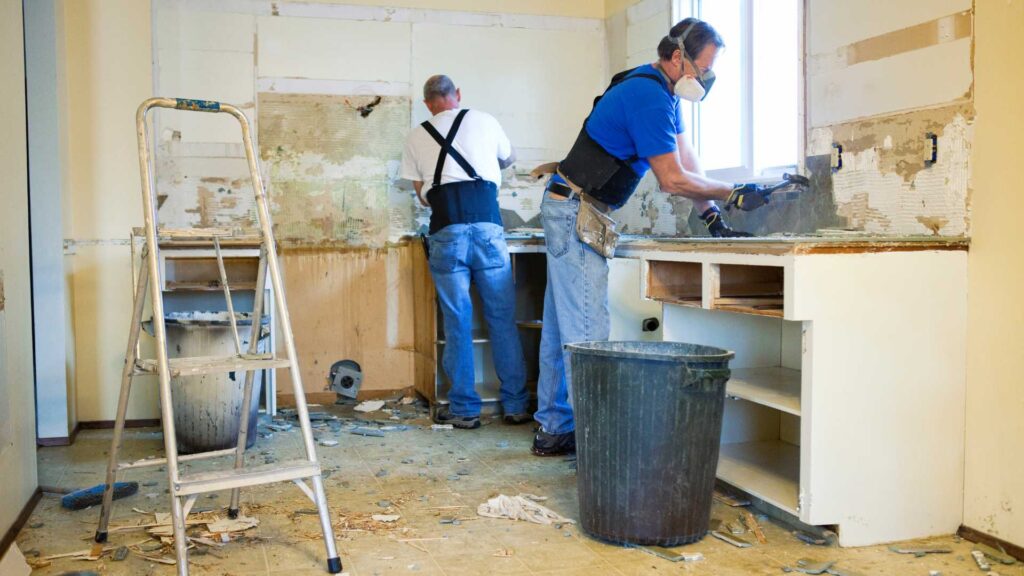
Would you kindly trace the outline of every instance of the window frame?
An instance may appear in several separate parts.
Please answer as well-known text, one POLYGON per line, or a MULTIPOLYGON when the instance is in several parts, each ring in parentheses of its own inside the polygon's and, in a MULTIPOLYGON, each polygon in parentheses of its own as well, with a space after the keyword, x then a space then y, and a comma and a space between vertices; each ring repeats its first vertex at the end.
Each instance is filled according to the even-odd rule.
MULTIPOLYGON (((739 0, 741 4, 742 33, 748 41, 744 42, 740 63, 742 73, 741 112, 742 145, 741 153, 742 165, 706 170, 708 176, 720 180, 745 183, 759 183, 777 180, 784 172, 798 172, 804 169, 804 154, 807 130, 805 109, 806 95, 805 79, 806 75, 805 50, 806 34, 806 0, 797 0, 798 34, 798 56, 797 115, 797 147, 795 163, 780 166, 760 167, 755 166, 754 151, 753 48, 753 32, 754 0, 739 0)), ((689 16, 702 17, 702 2, 716 0, 671 0, 670 12, 672 20, 670 26, 689 16)), ((702 123, 700 103, 691 105, 687 115, 688 137, 698 156, 701 157, 701 139, 702 123)))

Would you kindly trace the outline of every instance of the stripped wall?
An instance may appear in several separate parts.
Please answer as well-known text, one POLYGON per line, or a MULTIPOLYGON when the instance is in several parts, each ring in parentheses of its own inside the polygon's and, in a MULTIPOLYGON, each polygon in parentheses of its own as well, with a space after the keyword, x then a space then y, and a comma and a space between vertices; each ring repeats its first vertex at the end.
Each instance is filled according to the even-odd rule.
POLYGON ((854 4, 811 0, 808 7, 807 78, 808 156, 832 157, 833 143, 842 146, 842 168, 832 174, 833 198, 844 228, 869 234, 966 236, 969 232, 970 165, 973 136, 972 2, 968 0, 916 0, 901 4, 900 10, 891 10, 891 4, 880 0, 854 4), (937 163, 925 162, 931 147, 927 134, 937 135, 937 163))

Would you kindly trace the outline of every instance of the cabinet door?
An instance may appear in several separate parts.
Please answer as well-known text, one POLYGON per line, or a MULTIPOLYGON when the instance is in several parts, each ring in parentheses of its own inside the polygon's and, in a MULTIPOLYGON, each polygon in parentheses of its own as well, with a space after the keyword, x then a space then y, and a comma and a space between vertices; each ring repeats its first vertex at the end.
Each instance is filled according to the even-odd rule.
POLYGON ((617 258, 609 261, 608 289, 610 321, 611 325, 610 340, 643 340, 660 341, 662 337, 661 321, 662 317, 662 307, 660 302, 643 299, 641 275, 642 271, 642 261, 637 259, 617 258), (654 330, 644 331, 644 321, 650 318, 656 319, 658 328, 654 330))

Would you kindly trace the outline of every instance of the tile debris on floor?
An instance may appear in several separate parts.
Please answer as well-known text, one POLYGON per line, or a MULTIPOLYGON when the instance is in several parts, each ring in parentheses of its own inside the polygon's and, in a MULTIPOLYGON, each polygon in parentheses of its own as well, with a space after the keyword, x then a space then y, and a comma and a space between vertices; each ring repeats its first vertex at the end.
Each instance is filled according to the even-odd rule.
MULTIPOLYGON (((695 544, 670 550, 629 548, 593 541, 571 522, 534 523, 478 515, 477 508, 500 495, 523 498, 567 519, 577 518, 575 462, 572 458, 538 458, 530 455, 531 426, 506 426, 497 418, 484 418, 482 429, 468 431, 432 428, 421 404, 395 401, 374 412, 355 412, 352 405, 311 408, 333 522, 345 571, 351 576, 513 574, 605 574, 623 576, 678 573, 723 576, 794 573, 815 573, 854 576, 983 575, 972 556, 973 544, 950 536, 903 543, 893 547, 900 550, 944 549, 945 553, 901 554, 884 545, 852 549, 812 545, 798 539, 787 526, 716 501, 712 514, 717 533, 752 544, 744 549, 709 536, 695 544)), ((16 542, 39 576, 86 570, 101 574, 174 574, 173 549, 160 527, 135 528, 131 525, 161 524, 169 507, 166 473, 162 468, 129 469, 119 480, 140 482, 139 492, 116 502, 111 525, 125 528, 113 532, 99 560, 88 560, 99 509, 63 510, 58 496, 45 495, 16 542)), ((324 574, 325 557, 317 515, 308 499, 290 482, 243 491, 243 515, 254 520, 243 525, 220 525, 229 496, 228 491, 201 496, 189 518, 193 544, 190 566, 193 574, 324 574)), ((39 448, 40 485, 66 491, 102 483, 111 430, 83 430, 74 446, 39 448)), ((246 453, 253 465, 290 459, 301 449, 301 434, 286 410, 275 419, 262 418, 255 446, 246 453)), ((163 455, 160 430, 148 428, 126 430, 124 459, 136 459, 163 455)), ((1023 564, 1005 565, 993 560, 990 568, 1002 576, 1024 576, 1023 564)), ((231 464, 225 459, 187 465, 193 472, 231 464)))

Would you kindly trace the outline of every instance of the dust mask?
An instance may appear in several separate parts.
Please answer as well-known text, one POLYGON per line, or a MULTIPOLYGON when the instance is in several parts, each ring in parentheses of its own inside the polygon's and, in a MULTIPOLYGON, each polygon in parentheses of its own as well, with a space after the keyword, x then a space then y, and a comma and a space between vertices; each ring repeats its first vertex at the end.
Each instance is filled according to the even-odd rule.
POLYGON ((674 84, 674 93, 682 99, 691 102, 698 102, 702 100, 706 93, 705 89, 697 79, 691 76, 683 76, 674 84))

